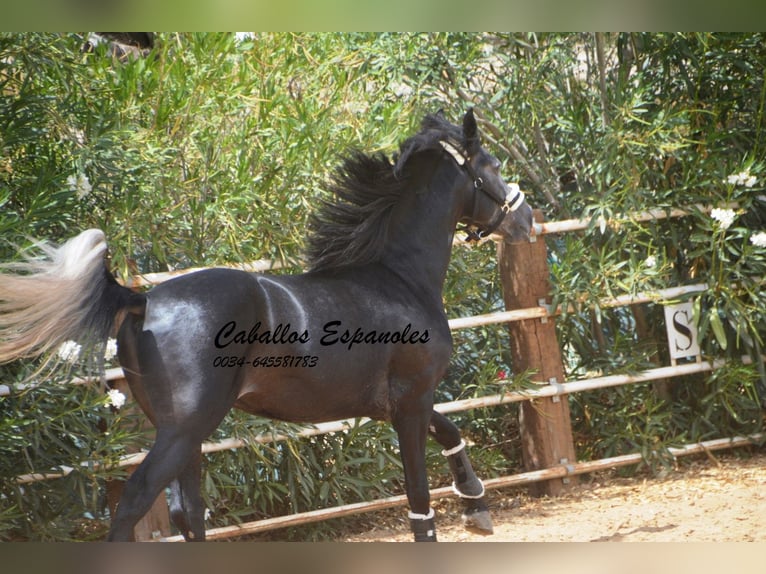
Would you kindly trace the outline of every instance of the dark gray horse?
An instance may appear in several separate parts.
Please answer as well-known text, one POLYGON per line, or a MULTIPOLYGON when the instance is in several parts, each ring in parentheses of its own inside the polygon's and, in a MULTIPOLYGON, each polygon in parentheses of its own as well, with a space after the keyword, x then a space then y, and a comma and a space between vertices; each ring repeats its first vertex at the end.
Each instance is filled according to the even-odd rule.
POLYGON ((118 324, 118 357, 135 398, 158 430, 155 444, 127 483, 111 526, 110 540, 131 540, 134 526, 166 486, 171 485, 171 517, 187 540, 204 540, 200 445, 232 407, 279 420, 312 423, 362 416, 391 422, 396 430, 403 463, 412 530, 416 540, 436 540, 425 465, 425 444, 429 433, 445 450, 457 494, 465 500, 464 520, 469 527, 492 532, 482 483, 474 474, 457 427, 433 409, 434 390, 448 366, 453 343, 442 303, 442 290, 456 227, 461 222, 473 227, 475 237, 497 231, 508 241, 525 240, 532 226, 531 210, 517 186, 508 186, 500 175, 500 162, 482 149, 473 111, 464 115, 462 128, 448 123, 441 113, 425 117, 421 131, 404 142, 393 162, 383 155, 352 154, 342 165, 333 182, 334 199, 320 206, 311 220, 308 238, 309 272, 291 276, 271 276, 226 269, 209 269, 171 280, 141 295, 118 285, 103 263, 105 239, 101 230, 89 230, 57 249, 49 248, 50 261, 25 263, 0 276, 0 361, 36 354, 88 332, 101 340, 118 324))

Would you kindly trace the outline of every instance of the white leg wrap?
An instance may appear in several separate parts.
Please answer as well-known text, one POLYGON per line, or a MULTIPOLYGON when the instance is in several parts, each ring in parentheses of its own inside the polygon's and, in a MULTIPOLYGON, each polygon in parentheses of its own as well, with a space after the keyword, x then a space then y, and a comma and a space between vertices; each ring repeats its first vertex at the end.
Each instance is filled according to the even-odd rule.
POLYGON ((455 447, 451 449, 446 450, 442 450, 442 455, 445 456, 451 456, 458 453, 466 447, 466 442, 462 439, 461 438, 460 444, 455 447))
POLYGON ((431 507, 428 514, 422 514, 414 513, 410 511, 408 513, 408 518, 414 520, 429 520, 433 518, 435 514, 433 509, 431 507))
POLYGON ((482 481, 477 478, 478 481, 481 487, 481 493, 474 495, 470 495, 464 494, 458 490, 456 485, 453 480, 452 487, 453 491, 461 498, 470 499, 478 499, 484 496, 485 492, 485 489, 482 481))

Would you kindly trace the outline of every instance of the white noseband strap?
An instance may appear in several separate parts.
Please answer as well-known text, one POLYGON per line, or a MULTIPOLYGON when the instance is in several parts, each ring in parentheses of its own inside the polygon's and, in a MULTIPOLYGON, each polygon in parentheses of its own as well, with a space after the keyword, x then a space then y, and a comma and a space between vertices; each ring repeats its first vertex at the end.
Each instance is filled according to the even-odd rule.
POLYGON ((523 193, 520 189, 518 183, 512 183, 508 185, 508 190, 506 194, 505 201, 502 208, 506 213, 515 211, 523 204, 525 197, 523 193))

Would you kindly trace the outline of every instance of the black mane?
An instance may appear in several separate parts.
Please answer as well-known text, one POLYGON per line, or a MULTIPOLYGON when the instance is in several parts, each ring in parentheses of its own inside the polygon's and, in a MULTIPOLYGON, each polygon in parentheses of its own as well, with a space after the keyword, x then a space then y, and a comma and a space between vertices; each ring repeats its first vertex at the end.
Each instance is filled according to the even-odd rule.
POLYGON ((383 153, 369 155, 359 151, 352 152, 336 171, 329 187, 333 195, 333 200, 323 200, 309 221, 306 253, 309 267, 313 271, 361 265, 379 260, 385 247, 392 212, 401 197, 410 187, 411 175, 407 169, 413 156, 424 151, 442 149, 438 141, 448 139, 456 143, 462 143, 462 132, 459 127, 449 123, 440 112, 425 116, 419 133, 406 140, 400 147, 399 154, 391 160, 383 153))

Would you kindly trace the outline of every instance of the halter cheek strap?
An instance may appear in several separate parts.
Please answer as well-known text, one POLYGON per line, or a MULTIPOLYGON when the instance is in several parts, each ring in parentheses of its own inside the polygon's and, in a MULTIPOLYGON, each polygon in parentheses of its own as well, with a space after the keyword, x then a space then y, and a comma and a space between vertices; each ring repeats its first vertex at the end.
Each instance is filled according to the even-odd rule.
POLYGON ((439 142, 444 149, 455 161, 459 166, 463 167, 466 163, 466 157, 458 150, 459 149, 447 141, 441 140, 439 142))
MULTIPOLYGON (((440 140, 440 145, 453 159, 460 167, 466 170, 473 180, 476 191, 483 193, 501 208, 485 228, 476 230, 468 229, 468 236, 465 241, 475 241, 488 236, 495 231, 507 214, 517 210, 524 202, 525 198, 517 183, 509 184, 505 196, 502 200, 487 191, 484 187, 483 179, 477 174, 464 154, 455 145, 448 141, 440 140)), ((473 213, 476 214, 477 204, 477 194, 474 194, 473 213)))

